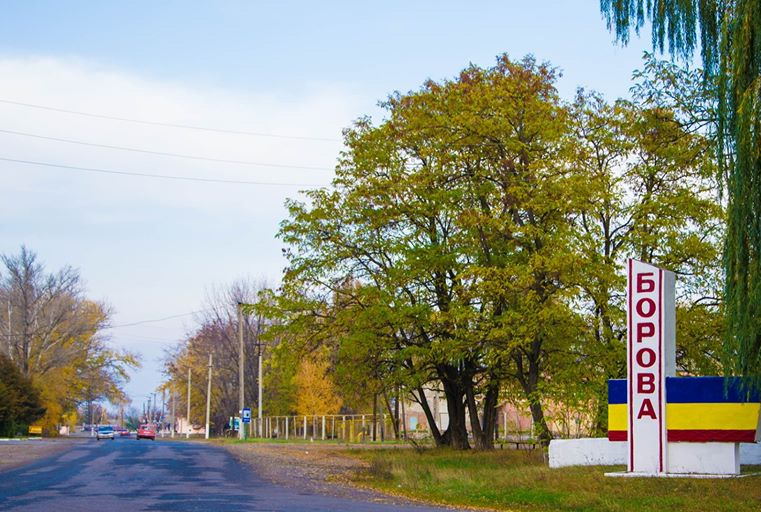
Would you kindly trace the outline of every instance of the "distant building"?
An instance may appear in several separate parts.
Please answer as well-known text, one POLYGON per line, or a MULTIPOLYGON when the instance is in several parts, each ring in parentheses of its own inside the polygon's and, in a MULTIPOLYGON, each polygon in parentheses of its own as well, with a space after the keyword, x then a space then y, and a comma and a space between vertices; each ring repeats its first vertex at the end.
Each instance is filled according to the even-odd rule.
MULTIPOLYGON (((565 407, 561 404, 550 404, 545 404, 545 413, 549 429, 555 437, 567 438, 572 437, 581 437, 588 434, 591 417, 588 408, 582 410, 565 407)), ((497 406, 496 425, 499 438, 520 440, 533 437, 533 421, 528 406, 504 401, 497 406)), ((412 435, 428 436, 430 430, 425 412, 418 402, 411 400, 405 403, 405 429, 412 435)), ((424 392, 433 417, 439 430, 443 432, 449 426, 449 417, 446 397, 442 391, 431 388, 425 388, 424 392)), ((466 415, 466 427, 470 432, 470 423, 466 415)))

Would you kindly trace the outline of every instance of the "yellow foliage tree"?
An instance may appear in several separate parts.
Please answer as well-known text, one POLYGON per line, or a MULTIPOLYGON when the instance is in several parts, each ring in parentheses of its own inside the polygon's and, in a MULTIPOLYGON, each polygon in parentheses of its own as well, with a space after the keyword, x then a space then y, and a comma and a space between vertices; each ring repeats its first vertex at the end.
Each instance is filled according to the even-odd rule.
POLYGON ((337 413, 342 405, 342 401, 336 390, 335 385, 328 374, 329 364, 325 353, 318 353, 309 358, 302 361, 294 378, 296 389, 296 412, 300 415, 324 415, 337 413))

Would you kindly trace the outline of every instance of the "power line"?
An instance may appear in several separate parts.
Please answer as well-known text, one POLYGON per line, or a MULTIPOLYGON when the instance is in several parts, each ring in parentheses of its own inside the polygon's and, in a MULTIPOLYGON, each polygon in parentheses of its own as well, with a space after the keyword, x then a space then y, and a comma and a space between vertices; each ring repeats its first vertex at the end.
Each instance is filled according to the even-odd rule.
POLYGON ((79 140, 47 136, 24 132, 0 129, 0 133, 8 134, 39 139, 100 148, 133 152, 187 159, 260 167, 267 167, 327 171, 332 171, 332 169, 327 167, 306 166, 279 164, 215 158, 169 152, 156 151, 123 146, 94 143, 79 140))
POLYGON ((81 171, 86 172, 140 177, 197 182, 248 185, 281 186, 288 186, 318 188, 324 187, 326 185, 293 183, 265 182, 238 180, 230 180, 210 178, 191 177, 140 172, 136 172, 108 169, 85 167, 26 160, 0 157, 0 161, 47 167, 81 171))
POLYGON ((145 324, 148 323, 155 323, 177 318, 188 316, 206 311, 208 311, 204 309, 193 311, 184 313, 178 314, 156 319, 145 320, 128 323, 109 326, 104 329, 110 329, 126 327, 145 324))
POLYGON ((243 135, 284 139, 307 140, 327 142, 342 142, 338 139, 323 137, 301 136, 268 133, 216 128, 148 120, 144 120, 79 111, 65 109, 61 108, 15 101, 10 100, 0 99, 0 103, 75 115, 93 118, 120 121, 146 125, 170 127, 201 131, 243 135))

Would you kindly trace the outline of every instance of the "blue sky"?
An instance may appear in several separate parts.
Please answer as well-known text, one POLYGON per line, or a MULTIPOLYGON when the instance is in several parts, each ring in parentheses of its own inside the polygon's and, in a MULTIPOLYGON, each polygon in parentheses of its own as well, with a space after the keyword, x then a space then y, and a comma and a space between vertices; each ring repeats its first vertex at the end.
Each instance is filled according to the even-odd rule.
MULTIPOLYGON (((340 130, 361 114, 379 115, 376 103, 392 91, 416 89, 425 79, 451 77, 470 62, 487 67, 501 51, 517 58, 530 53, 564 71, 557 88, 569 100, 578 86, 596 89, 611 98, 627 95, 631 74, 650 42, 634 39, 628 49, 615 46, 600 14, 598 1, 382 2, 132 1, 128 2, 27 1, 4 3, 0 32, 0 129, 83 141, 254 162, 332 168, 340 146, 338 142, 282 139, 204 132, 101 120, 1 103, 8 100, 115 116, 278 134, 339 139, 340 130)), ((0 133, 0 157, 111 169, 250 181, 291 183, 295 186, 203 184, 76 172, 0 161, 0 253, 13 252, 26 243, 53 269, 67 263, 79 268, 92 296, 111 304, 116 325, 197 311, 207 288, 245 276, 276 283, 284 263, 275 234, 284 215, 283 200, 296 196, 300 184, 327 184, 331 171, 217 164, 87 147, 0 133)), ((113 344, 143 353, 144 367, 127 387, 136 405, 159 384, 162 352, 194 326, 191 315, 170 320, 110 330, 113 344)))

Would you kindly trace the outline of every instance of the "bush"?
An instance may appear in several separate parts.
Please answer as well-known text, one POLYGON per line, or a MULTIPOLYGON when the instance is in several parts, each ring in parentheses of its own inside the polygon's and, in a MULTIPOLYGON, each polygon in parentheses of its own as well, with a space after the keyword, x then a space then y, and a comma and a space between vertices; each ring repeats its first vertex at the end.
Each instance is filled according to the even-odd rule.
POLYGON ((7 437, 12 437, 18 434, 25 434, 29 425, 44 415, 46 409, 41 406, 39 393, 33 386, 31 380, 23 375, 11 359, 4 354, 0 354, 0 436, 7 437))

